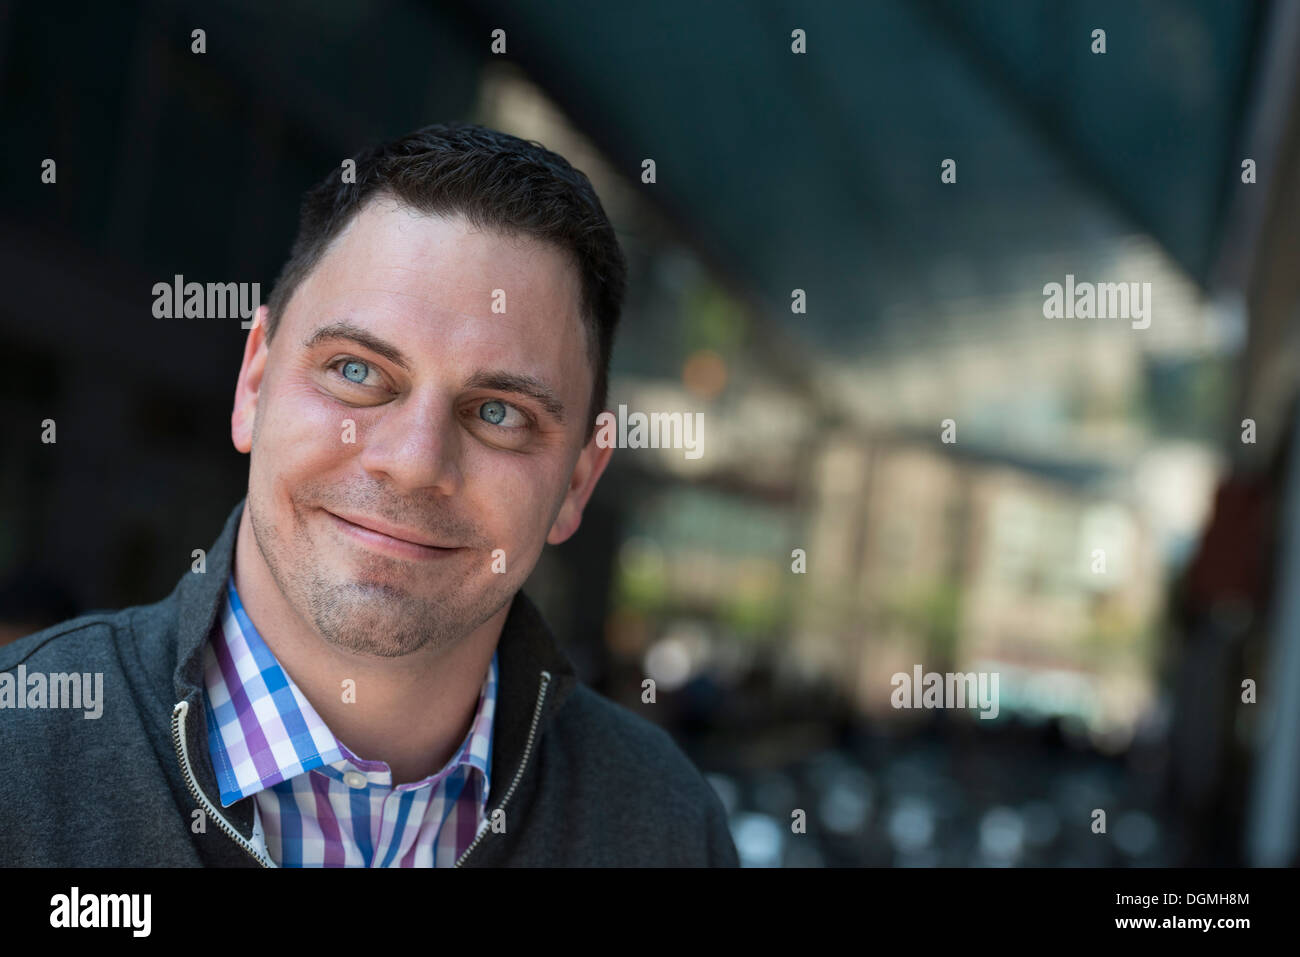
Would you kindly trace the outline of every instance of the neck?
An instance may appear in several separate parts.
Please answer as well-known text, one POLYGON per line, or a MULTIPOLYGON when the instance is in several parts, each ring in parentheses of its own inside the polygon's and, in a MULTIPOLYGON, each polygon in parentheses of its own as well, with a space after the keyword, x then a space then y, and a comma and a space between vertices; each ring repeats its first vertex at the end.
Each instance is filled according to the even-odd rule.
POLYGON ((390 766, 394 785, 418 781, 440 770, 455 754, 470 729, 487 672, 510 607, 509 603, 465 638, 438 651, 423 650, 398 658, 363 656, 342 650, 323 639, 312 623, 298 614, 283 596, 257 548, 246 509, 241 517, 235 550, 234 581, 247 614, 268 647, 336 737, 358 758, 383 761, 390 766))

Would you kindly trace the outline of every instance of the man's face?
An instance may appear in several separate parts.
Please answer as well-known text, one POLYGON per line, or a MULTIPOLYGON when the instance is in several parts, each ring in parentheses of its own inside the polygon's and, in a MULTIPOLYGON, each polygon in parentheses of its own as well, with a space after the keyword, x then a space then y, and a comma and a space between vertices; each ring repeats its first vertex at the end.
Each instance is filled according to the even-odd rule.
POLYGON ((298 287, 268 347, 263 337, 264 310, 249 335, 231 424, 235 447, 251 454, 247 507, 259 552, 288 605, 326 640, 347 651, 390 657, 446 647, 471 633, 506 605, 536 564, 544 544, 569 538, 611 452, 586 439, 593 376, 581 317, 578 272, 561 249, 545 244, 474 230, 463 220, 423 215, 384 197, 363 208, 298 287))

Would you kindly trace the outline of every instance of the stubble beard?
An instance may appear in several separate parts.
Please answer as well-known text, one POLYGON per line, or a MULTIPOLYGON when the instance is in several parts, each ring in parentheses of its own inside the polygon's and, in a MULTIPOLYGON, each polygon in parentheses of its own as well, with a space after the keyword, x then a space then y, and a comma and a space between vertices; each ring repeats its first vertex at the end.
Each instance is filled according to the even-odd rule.
POLYGON ((329 578, 312 558, 321 553, 300 510, 292 509, 293 528, 287 530, 266 519, 259 500, 250 487, 246 504, 257 547, 279 590, 291 607, 313 624, 321 638, 345 653, 394 659, 427 649, 435 654, 454 646, 512 601, 520 583, 508 581, 506 575, 491 575, 498 586, 471 594, 474 577, 461 562, 446 571, 435 569, 429 573, 446 577, 442 596, 422 598, 388 582, 387 571, 400 564, 378 556, 366 556, 360 574, 354 579, 329 578))

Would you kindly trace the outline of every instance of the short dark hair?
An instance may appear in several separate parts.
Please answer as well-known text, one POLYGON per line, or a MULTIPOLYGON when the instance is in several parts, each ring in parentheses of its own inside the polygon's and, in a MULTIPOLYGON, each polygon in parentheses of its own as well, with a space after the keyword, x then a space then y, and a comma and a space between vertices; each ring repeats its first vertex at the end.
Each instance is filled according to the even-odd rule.
POLYGON ((580 274, 583 320, 595 379, 588 419, 588 437, 607 399, 609 359, 625 293, 627 263, 614 231, 589 179, 560 156, 537 143, 475 124, 454 122, 433 124, 355 155, 355 182, 347 182, 336 168, 305 193, 301 207, 298 234, 268 300, 266 337, 269 342, 295 290, 320 260, 332 241, 370 199, 386 195, 420 212, 447 216, 461 215, 477 228, 489 228, 507 235, 525 236, 551 243, 569 254, 580 274))

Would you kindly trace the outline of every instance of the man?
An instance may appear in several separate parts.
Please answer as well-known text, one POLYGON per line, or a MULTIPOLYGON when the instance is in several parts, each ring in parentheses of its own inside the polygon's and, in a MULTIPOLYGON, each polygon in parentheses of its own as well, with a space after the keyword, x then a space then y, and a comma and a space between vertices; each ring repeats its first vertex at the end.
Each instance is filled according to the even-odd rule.
POLYGON ((627 268, 614 233, 587 178, 541 146, 475 125, 431 126, 357 156, 354 176, 337 170, 308 192, 291 257, 248 334, 232 412, 232 440, 250 459, 248 491, 211 547, 160 603, 77 618, 0 648, 0 671, 27 676, 9 684, 26 706, 0 709, 0 748, 7 772, 0 788, 0 863, 11 865, 422 866, 561 865, 736 865, 737 857, 719 798, 664 731, 583 686, 521 587, 544 548, 572 537, 612 451, 594 440, 627 268), (53 702, 55 685, 103 673, 99 717, 53 702), (51 700, 36 701, 32 682, 50 690, 51 700))

